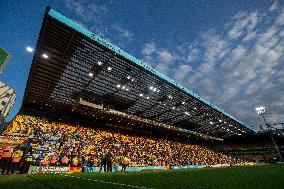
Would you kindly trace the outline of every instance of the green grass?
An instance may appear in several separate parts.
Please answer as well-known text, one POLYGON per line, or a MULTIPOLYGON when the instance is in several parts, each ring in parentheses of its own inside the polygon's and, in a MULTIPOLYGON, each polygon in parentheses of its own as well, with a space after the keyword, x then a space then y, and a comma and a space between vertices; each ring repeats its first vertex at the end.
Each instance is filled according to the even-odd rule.
POLYGON ((97 188, 95 189, 112 188, 116 189, 123 188, 130 188, 132 187, 114 185, 109 183, 104 183, 86 180, 81 179, 84 178, 95 179, 101 181, 106 181, 132 185, 141 186, 158 189, 163 188, 177 189, 186 188, 191 189, 195 188, 202 189, 220 188, 229 189, 261 189, 263 188, 280 189, 284 188, 284 165, 264 165, 260 166, 248 166, 219 168, 210 168, 187 170, 165 171, 130 172, 104 173, 78 173, 72 175, 80 178, 74 178, 51 174, 25 175, 20 175, 0 176, 0 189, 34 189, 38 188, 43 189, 66 189, 73 188, 77 189, 97 188))

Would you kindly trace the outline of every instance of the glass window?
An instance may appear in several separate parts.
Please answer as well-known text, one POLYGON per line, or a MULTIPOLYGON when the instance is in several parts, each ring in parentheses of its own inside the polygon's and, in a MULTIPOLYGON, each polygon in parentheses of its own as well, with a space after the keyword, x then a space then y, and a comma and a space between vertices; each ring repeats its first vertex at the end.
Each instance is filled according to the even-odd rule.
POLYGON ((1 105, 6 106, 7 103, 4 101, 3 102, 2 100, 1 105))

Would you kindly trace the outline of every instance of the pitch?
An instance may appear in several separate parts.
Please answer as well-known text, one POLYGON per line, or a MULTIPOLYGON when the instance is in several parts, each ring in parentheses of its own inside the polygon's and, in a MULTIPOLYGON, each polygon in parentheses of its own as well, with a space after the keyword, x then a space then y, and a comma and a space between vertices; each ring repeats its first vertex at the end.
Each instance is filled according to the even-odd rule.
POLYGON ((256 166, 246 166, 217 168, 208 168, 188 170, 166 171, 133 172, 113 173, 79 173, 70 175, 52 174, 19 175, 0 176, 0 185, 1 189, 26 189, 35 189, 39 188, 44 189, 67 189, 65 188, 84 189, 95 188, 97 189, 112 188, 116 189, 121 188, 133 188, 156 189, 169 188, 173 189, 190 188, 208 189, 219 188, 242 189, 246 188, 250 189, 255 188, 272 188, 270 189, 284 188, 284 181, 283 177, 284 173, 284 165, 260 165, 256 166))

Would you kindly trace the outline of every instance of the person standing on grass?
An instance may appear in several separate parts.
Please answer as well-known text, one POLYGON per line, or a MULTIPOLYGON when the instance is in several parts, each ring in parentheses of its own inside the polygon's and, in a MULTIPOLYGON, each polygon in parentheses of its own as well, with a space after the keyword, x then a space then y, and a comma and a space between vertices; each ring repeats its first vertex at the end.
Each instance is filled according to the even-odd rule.
POLYGON ((19 149, 15 150, 12 156, 11 169, 11 174, 13 174, 15 170, 17 170, 15 171, 19 170, 21 161, 23 155, 23 151, 19 149))
POLYGON ((109 152, 111 151, 107 152, 106 160, 107 168, 107 172, 112 172, 112 162, 113 156, 111 152, 109 152))
POLYGON ((10 166, 13 150, 12 146, 8 145, 7 146, 3 148, 3 151, 1 157, 1 162, 2 176, 6 171, 8 175, 10 170, 10 166))
POLYGON ((33 157, 31 153, 30 152, 26 152, 28 153, 24 156, 23 165, 21 171, 22 174, 24 174, 28 173, 29 168, 33 160, 33 157))
POLYGON ((122 162, 122 170, 120 171, 126 171, 126 169, 130 162, 130 159, 128 157, 124 156, 122 162))
POLYGON ((2 160, 1 160, 3 152, 3 148, 4 147, 0 146, 0 166, 2 166, 2 160))
POLYGON ((106 154, 105 150, 103 150, 100 156, 100 168, 99 172, 102 172, 102 168, 104 168, 104 172, 106 172, 106 162, 107 152, 106 154))

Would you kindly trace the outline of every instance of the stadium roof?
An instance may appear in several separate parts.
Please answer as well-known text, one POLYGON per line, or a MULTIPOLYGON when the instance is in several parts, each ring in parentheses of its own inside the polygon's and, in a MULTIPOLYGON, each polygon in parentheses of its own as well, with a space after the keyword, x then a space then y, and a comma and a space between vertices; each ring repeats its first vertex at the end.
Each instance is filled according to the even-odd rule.
POLYGON ((102 105, 107 108, 146 119, 180 128, 184 130, 189 130, 202 133, 210 136, 224 138, 234 136, 243 136, 247 134, 255 132, 253 128, 243 123, 221 109, 199 96, 195 93, 146 64, 127 53, 86 29, 79 24, 69 19, 52 9, 48 7, 45 14, 34 55, 24 98, 23 108, 32 107, 39 107, 47 110, 60 111, 64 114, 68 113, 97 118, 98 114, 96 109, 97 105, 102 105))

